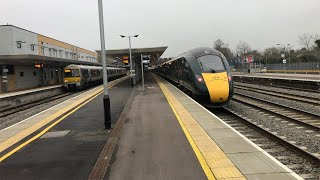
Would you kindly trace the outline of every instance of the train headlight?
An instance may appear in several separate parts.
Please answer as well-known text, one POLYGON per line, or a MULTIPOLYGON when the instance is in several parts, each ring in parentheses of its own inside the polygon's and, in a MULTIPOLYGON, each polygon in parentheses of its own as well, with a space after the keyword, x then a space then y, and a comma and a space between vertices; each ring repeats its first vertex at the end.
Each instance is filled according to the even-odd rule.
POLYGON ((205 82, 204 81, 201 75, 196 75, 197 81, 201 83, 205 82))
POLYGON ((65 83, 69 81, 68 80, 64 80, 65 83))
POLYGON ((230 82, 232 79, 232 77, 230 73, 228 73, 228 81, 230 82))

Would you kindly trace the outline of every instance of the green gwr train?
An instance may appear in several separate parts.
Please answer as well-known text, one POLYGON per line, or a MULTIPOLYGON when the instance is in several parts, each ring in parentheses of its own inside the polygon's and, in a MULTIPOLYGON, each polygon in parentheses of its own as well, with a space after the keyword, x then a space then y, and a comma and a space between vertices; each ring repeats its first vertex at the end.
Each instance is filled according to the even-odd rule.
POLYGON ((182 89, 191 93, 193 97, 194 97, 204 105, 208 107, 220 107, 225 105, 229 103, 233 95, 233 82, 228 62, 225 57, 222 53, 212 48, 208 48, 200 47, 188 51, 173 59, 163 63, 159 65, 155 68, 155 72, 161 76, 169 80, 175 84, 182 89))

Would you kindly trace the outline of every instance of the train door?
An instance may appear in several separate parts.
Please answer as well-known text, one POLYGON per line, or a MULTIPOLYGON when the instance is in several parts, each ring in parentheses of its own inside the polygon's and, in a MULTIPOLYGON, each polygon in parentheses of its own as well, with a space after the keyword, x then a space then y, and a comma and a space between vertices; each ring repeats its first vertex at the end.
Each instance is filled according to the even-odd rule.
POLYGON ((85 83, 88 83, 89 81, 89 73, 88 69, 81 69, 81 73, 83 80, 81 80, 85 83))
POLYGON ((182 59, 184 67, 183 70, 184 68, 183 75, 183 84, 187 89, 191 90, 193 87, 192 83, 193 83, 192 71, 188 62, 185 58, 182 59))

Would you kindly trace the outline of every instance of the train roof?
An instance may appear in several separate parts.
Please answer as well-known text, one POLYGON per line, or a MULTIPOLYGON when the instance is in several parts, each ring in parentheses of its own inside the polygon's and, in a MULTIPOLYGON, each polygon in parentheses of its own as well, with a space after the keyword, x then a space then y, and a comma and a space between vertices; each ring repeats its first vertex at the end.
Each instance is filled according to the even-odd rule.
MULTIPOLYGON (((92 69, 102 69, 102 66, 95 66, 81 65, 71 64, 66 67, 64 68, 77 68, 92 69)), ((107 69, 126 69, 124 68, 110 67, 107 67, 107 69)))
POLYGON ((208 54, 218 56, 222 55, 220 53, 220 52, 215 49, 207 47, 200 47, 192 49, 189 51, 187 52, 191 54, 190 55, 194 56, 195 57, 199 57, 205 55, 210 55, 208 54))
POLYGON ((221 53, 215 49, 208 47, 197 47, 199 48, 195 48, 188 51, 182 54, 171 60, 165 62, 160 65, 162 65, 168 63, 169 63, 178 59, 182 57, 188 56, 192 56, 197 58, 198 57, 206 55, 210 55, 221 56, 221 53))

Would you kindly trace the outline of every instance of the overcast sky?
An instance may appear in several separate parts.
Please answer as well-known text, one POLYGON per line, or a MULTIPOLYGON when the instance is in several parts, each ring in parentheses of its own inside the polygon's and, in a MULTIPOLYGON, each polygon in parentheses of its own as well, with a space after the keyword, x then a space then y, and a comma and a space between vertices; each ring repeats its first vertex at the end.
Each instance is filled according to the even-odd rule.
MULTIPOLYGON (((320 13, 320 0, 103 0, 105 24, 106 42, 107 49, 128 48, 128 40, 120 38, 118 34, 130 35, 139 34, 140 36, 132 41, 132 48, 169 46, 163 57, 175 56, 194 47, 205 46, 213 46, 213 41, 219 38, 226 42, 233 51, 240 40, 245 41, 254 49, 262 50, 278 43, 289 43, 298 49, 297 36, 303 33, 320 33, 320 25, 319 21, 320 13)), ((81 47, 91 50, 100 49, 98 9, 98 0, 0 0, 0 24, 11 24, 23 28, 81 47)))

